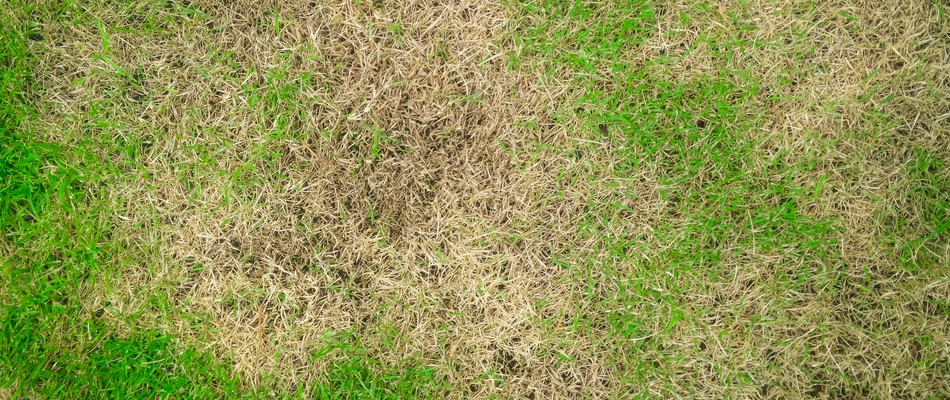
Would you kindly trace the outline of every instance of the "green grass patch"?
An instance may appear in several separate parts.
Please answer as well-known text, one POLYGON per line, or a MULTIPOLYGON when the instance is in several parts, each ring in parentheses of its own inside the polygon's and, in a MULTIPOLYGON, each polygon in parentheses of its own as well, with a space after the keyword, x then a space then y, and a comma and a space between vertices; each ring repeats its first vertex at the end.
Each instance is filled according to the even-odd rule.
POLYGON ((363 347, 360 336, 352 332, 343 332, 327 336, 321 349, 313 354, 314 359, 328 359, 333 360, 331 367, 321 381, 317 383, 310 394, 303 398, 332 399, 349 399, 353 398, 380 399, 407 399, 440 397, 449 389, 441 384, 441 380, 433 368, 427 368, 412 360, 404 360, 401 365, 387 366, 376 360, 363 347))
POLYGON ((521 58, 541 58, 561 67, 568 67, 582 74, 598 75, 604 67, 618 73, 627 72, 628 67, 621 58, 633 46, 641 44, 652 33, 655 20, 652 2, 648 0, 627 0, 610 2, 606 5, 594 2, 557 0, 547 1, 524 1, 513 5, 522 11, 523 18, 515 25, 514 39, 524 50, 519 54, 512 55, 511 61, 517 66, 521 58))
POLYGON ((938 155, 925 149, 918 149, 914 153, 904 171, 908 179, 905 193, 911 214, 899 220, 894 232, 903 233, 907 239, 901 247, 900 258, 902 265, 912 270, 923 270, 940 274, 945 273, 945 249, 950 240, 950 164, 938 155))

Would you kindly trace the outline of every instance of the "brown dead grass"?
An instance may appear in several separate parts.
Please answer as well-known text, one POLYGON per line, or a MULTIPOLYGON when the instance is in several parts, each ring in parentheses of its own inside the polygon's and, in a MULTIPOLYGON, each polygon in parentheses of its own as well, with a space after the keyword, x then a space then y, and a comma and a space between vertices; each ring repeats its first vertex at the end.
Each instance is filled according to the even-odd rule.
MULTIPOLYGON (((469 381, 494 369, 515 377, 506 388, 513 393, 535 390, 564 391, 569 385, 591 387, 607 373, 593 363, 577 376, 552 355, 537 356, 545 340, 541 328, 533 325, 535 302, 542 298, 558 299, 552 307, 571 308, 570 295, 555 285, 559 271, 550 261, 551 249, 586 200, 583 189, 569 199, 539 209, 537 203, 559 187, 550 172, 566 166, 566 160, 554 160, 520 169, 507 151, 521 152, 531 140, 566 144, 565 132, 542 114, 553 93, 533 85, 534 75, 508 70, 501 47, 507 17, 499 7, 475 2, 445 4, 421 1, 387 5, 322 2, 314 7, 286 3, 194 4, 210 16, 205 30, 182 20, 180 29, 197 29, 158 43, 134 34, 113 33, 111 47, 115 62, 143 71, 151 105, 137 112, 115 113, 140 116, 134 124, 155 133, 143 155, 150 180, 126 184, 120 197, 131 200, 120 218, 130 247, 157 244, 163 253, 152 265, 131 266, 124 273, 120 291, 100 295, 130 314, 143 306, 140 291, 167 293, 171 318, 143 315, 143 322, 188 337, 204 337, 255 385, 272 374, 280 385, 313 381, 328 366, 311 356, 329 332, 352 330, 367 338, 394 336, 387 346, 367 339, 363 345, 379 360, 392 366, 414 356, 436 367, 452 386, 484 394, 497 391, 492 380, 469 381), (294 114, 285 115, 294 139, 270 144, 264 133, 275 125, 265 109, 249 107, 244 85, 272 91, 265 70, 282 65, 289 66, 287 82, 293 82, 307 70, 315 87, 302 89, 294 114), (379 159, 362 160, 377 128, 394 140, 380 144, 379 159), (292 21, 277 37, 265 21, 274 7, 292 21), (265 145, 280 152, 267 167, 252 158, 255 146, 265 145), (538 120, 545 128, 534 133, 516 125, 516 120, 538 120), (214 52, 229 52, 232 71, 209 58, 214 52), (209 318, 213 331, 193 330, 192 317, 209 318), (238 171, 250 162, 255 168, 240 176, 216 171, 238 171), (386 29, 399 20, 403 34, 386 29), (537 218, 544 213, 557 213, 557 218, 537 218)), ((78 52, 57 54, 58 61, 78 71, 109 68, 91 57, 97 32, 67 32, 78 52)), ((78 97, 91 102, 112 77, 102 73, 78 97)), ((52 73, 51 89, 68 85, 69 77, 52 73)), ((109 27, 129 24, 104 13, 100 16, 109 27)))
MULTIPOLYGON (((57 133, 100 131, 88 108, 103 100, 99 117, 111 120, 115 143, 142 137, 141 164, 129 167, 131 179, 115 183, 115 197, 125 210, 114 218, 130 251, 160 250, 147 261, 127 267, 113 289, 90 294, 90 311, 109 303, 118 315, 137 315, 136 326, 161 327, 232 359, 251 386, 307 384, 326 373, 328 360, 311 358, 329 332, 355 330, 372 356, 393 367, 408 358, 424 360, 462 397, 548 398, 621 396, 628 391, 616 375, 614 348, 601 336, 573 332, 570 319, 587 312, 589 289, 552 261, 559 254, 597 247, 576 230, 586 213, 604 213, 602 203, 624 193, 629 210, 615 229, 649 239, 665 208, 654 173, 618 181, 605 172, 570 158, 579 121, 554 122, 553 111, 582 94, 569 87, 570 71, 544 78, 527 63, 519 70, 509 70, 505 55, 517 50, 505 34, 513 15, 502 6, 477 0, 454 2, 411 0, 399 2, 195 2, 207 16, 168 17, 164 39, 137 32, 145 22, 105 7, 86 10, 106 26, 130 28, 112 33, 110 58, 139 78, 141 88, 132 87, 100 59, 102 37, 95 25, 46 25, 48 44, 37 74, 50 97, 43 115, 49 134, 66 144, 85 140, 57 133), (283 114, 254 101, 250 86, 264 93, 295 86, 294 105, 283 114), (374 130, 386 133, 375 159, 361 159, 372 149, 374 130), (493 371, 505 377, 505 386, 473 378, 493 371), (149 312, 156 301, 169 303, 166 315, 149 312), (286 22, 276 34, 272 9, 286 22), (285 76, 268 79, 268 72, 285 68, 285 76), (299 84, 307 72, 312 86, 299 84)), ((718 397, 731 393, 744 397, 826 397, 844 376, 880 398, 921 397, 934 390, 950 390, 935 372, 947 364, 947 317, 923 299, 950 299, 946 276, 910 276, 888 256, 887 227, 879 221, 884 210, 910 217, 898 192, 911 147, 924 145, 950 157, 947 96, 948 83, 948 22, 938 20, 931 2, 830 2, 811 8, 800 2, 758 2, 747 8, 728 1, 682 29, 676 10, 692 2, 669 2, 647 44, 626 54, 632 62, 682 53, 705 31, 731 35, 740 23, 753 22, 761 28, 735 35, 744 40, 772 41, 790 37, 792 28, 808 32, 787 47, 748 48, 725 63, 750 64, 765 91, 754 98, 767 116, 761 151, 792 160, 823 151, 823 165, 796 178, 808 183, 824 179, 824 191, 801 210, 818 219, 839 218, 842 267, 793 264, 778 254, 755 254, 722 262, 733 278, 709 284, 709 293, 687 296, 689 319, 639 356, 671 373, 647 376, 644 391, 663 396, 718 397), (833 297, 816 287, 810 292, 773 293, 775 280, 800 268, 844 280, 833 297), (880 109, 902 121, 871 140, 857 134, 875 123, 869 112, 880 109), (758 386, 729 387, 728 377, 747 372, 758 386), (771 324, 747 325, 754 315, 771 316, 771 324), (921 347, 918 336, 930 336, 935 346, 921 347)), ((715 73, 723 64, 702 44, 664 73, 683 81, 715 73)), ((641 314, 670 311, 653 299, 645 299, 641 314)))

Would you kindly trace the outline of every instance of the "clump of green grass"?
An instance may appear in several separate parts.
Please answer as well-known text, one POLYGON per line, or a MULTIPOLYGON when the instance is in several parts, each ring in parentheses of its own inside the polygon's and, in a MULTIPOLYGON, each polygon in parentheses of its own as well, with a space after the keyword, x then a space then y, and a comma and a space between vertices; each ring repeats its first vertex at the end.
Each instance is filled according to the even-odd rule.
POLYGON ((511 6, 518 8, 527 18, 515 25, 515 40, 521 47, 521 51, 511 56, 516 67, 521 59, 541 58, 549 60, 559 67, 573 70, 580 79, 597 76, 606 71, 620 73, 631 72, 621 58, 631 47, 642 44, 653 32, 656 19, 652 2, 645 0, 629 0, 606 6, 590 2, 550 0, 520 2, 511 6))
POLYGON ((928 149, 917 149, 904 169, 908 179, 905 195, 908 199, 911 214, 909 218, 901 219, 894 231, 906 234, 911 240, 901 247, 901 261, 904 266, 913 270, 923 270, 933 273, 941 274, 947 272, 942 270, 947 244, 950 240, 950 186, 950 163, 928 149))
POLYGON ((42 165, 44 149, 22 143, 26 135, 21 133, 21 127, 32 113, 25 102, 32 85, 28 67, 29 55, 26 49, 24 31, 14 29, 13 22, 5 14, 0 22, 0 34, 4 40, 0 44, 0 135, 2 150, 0 154, 0 206, 0 229, 7 232, 26 219, 35 219, 34 214, 42 213, 45 208, 47 187, 34 179, 42 165))
POLYGON ((442 396, 448 388, 442 387, 441 379, 432 368, 427 368, 411 360, 405 360, 403 365, 387 367, 376 360, 363 348, 359 335, 352 332, 343 332, 330 335, 324 340, 323 347, 312 356, 316 359, 325 358, 334 359, 332 366, 321 380, 316 383, 308 398, 329 399, 365 398, 372 399, 396 399, 429 398, 442 396))

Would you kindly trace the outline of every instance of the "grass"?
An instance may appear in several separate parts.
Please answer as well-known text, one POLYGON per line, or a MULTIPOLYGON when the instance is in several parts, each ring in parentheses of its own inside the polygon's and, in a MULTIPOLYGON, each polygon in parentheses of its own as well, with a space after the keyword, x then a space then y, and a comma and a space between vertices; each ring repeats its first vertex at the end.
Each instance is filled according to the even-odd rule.
POLYGON ((0 398, 218 398, 775 398, 940 398, 948 395, 950 164, 946 35, 950 25, 939 2, 869 4, 850 0, 823 3, 776 0, 721 2, 640 0, 588 2, 532 1, 513 2, 281 2, 230 7, 206 2, 98 1, 85 3, 17 2, 0 7, 0 278, 0 398))
POLYGON ((2 139, 2 197, 3 262, 2 341, 1 345, 3 380, 0 384, 11 397, 75 398, 86 397, 139 398, 159 396, 200 397, 235 396, 240 395, 238 382, 228 369, 216 363, 210 355, 182 345, 163 331, 140 330, 130 335, 119 335, 114 324, 103 319, 105 309, 91 310, 87 302, 88 288, 115 272, 121 250, 108 241, 111 231, 107 218, 110 211, 107 195, 92 189, 115 173, 114 167, 96 159, 89 148, 47 142, 31 128, 37 114, 33 106, 40 90, 30 70, 34 59, 28 51, 27 41, 40 37, 21 23, 25 5, 15 4, 4 12, 1 28, 4 46, 0 55, 3 70, 0 135, 2 139))
MULTIPOLYGON (((925 149, 918 149, 905 167, 909 180, 906 190, 908 198, 912 199, 910 204, 917 217, 916 233, 905 233, 909 239, 918 236, 901 247, 901 263, 911 269, 927 268, 931 266, 939 266, 942 259, 940 244, 946 241, 946 233, 950 223, 950 200, 947 196, 948 190, 947 182, 950 182, 946 174, 948 170, 946 160, 925 149)), ((898 219, 894 230, 899 232, 910 227, 913 222, 898 219)))

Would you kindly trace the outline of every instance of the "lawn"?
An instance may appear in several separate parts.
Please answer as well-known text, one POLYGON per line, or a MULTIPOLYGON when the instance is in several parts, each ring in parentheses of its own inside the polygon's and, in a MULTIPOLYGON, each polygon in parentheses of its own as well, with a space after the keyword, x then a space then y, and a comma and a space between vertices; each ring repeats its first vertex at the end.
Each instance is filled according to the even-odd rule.
POLYGON ((263 0, 9 0, 0 11, 0 398, 317 398, 321 399, 948 398, 950 389, 950 5, 944 0, 724 0, 715 3, 691 0, 403 0, 263 0))

